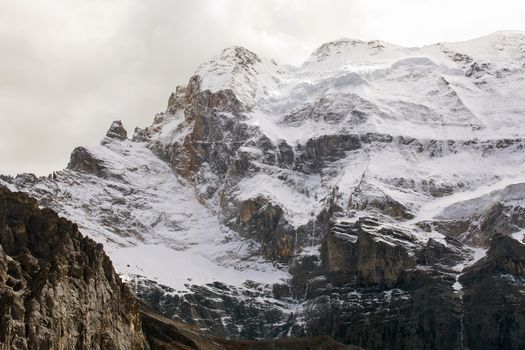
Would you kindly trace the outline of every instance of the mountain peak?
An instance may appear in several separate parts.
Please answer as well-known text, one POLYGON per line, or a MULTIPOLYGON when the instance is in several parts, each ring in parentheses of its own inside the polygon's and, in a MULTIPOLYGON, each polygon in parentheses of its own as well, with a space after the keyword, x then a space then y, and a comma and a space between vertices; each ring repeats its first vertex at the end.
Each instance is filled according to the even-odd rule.
POLYGON ((251 67, 257 63, 261 62, 261 60, 257 54, 241 46, 231 46, 225 48, 219 53, 199 66, 197 73, 201 75, 219 70, 225 70, 232 72, 240 68, 247 68, 251 67))
POLYGON ((482 42, 489 43, 496 43, 507 42, 520 41, 525 39, 525 31, 511 30, 501 30, 485 35, 475 38, 464 41, 449 43, 452 44, 459 45, 463 43, 467 43, 474 44, 482 42))
POLYGON ((364 57, 374 56, 386 51, 398 50, 404 48, 379 40, 375 40, 365 41, 357 39, 343 38, 337 40, 325 43, 313 51, 309 58, 305 61, 304 65, 316 64, 326 61, 334 60, 339 61, 342 59, 346 60, 349 59, 353 61, 360 60, 364 57))
MULTIPOLYGON (((127 132, 122 123, 120 120, 116 120, 118 121, 113 121, 108 130, 106 134, 106 138, 120 140, 126 140, 127 138, 127 132)), ((104 139, 103 142, 101 143, 104 143, 104 139)))
POLYGON ((261 61, 257 54, 241 46, 231 46, 222 50, 219 56, 222 59, 229 60, 233 60, 234 63, 239 64, 252 65, 257 62, 261 61))
POLYGON ((490 36, 525 36, 525 31, 517 30, 500 30, 502 31, 497 31, 489 35, 490 36))
POLYGON ((201 77, 201 89, 215 92, 220 90, 229 89, 233 90, 238 98, 246 105, 253 105, 253 101, 257 88, 257 76, 262 65, 264 65, 263 60, 257 55, 251 51, 243 47, 237 46, 232 46, 224 49, 210 60, 199 66, 195 74, 201 77))

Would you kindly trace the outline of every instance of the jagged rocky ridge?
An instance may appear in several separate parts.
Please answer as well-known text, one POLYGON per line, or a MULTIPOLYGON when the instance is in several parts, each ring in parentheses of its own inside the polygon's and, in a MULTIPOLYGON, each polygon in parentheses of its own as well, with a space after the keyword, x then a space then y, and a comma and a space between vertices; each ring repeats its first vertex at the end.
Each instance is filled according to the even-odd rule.
POLYGON ((246 342, 231 341, 214 337, 193 326, 167 319, 144 306, 140 306, 127 285, 122 283, 100 245, 79 233, 77 225, 59 216, 51 209, 39 209, 37 201, 22 193, 13 193, 4 187, 0 189, 0 348, 13 350, 20 349, 122 349, 130 350, 147 349, 186 349, 209 350, 246 349, 360 349, 352 346, 345 346, 328 337, 315 337, 263 342, 258 341, 246 342))
POLYGON ((108 252, 140 298, 170 317, 190 322, 221 336, 246 339, 328 334, 341 341, 372 349, 435 348, 501 348, 518 349, 524 345, 521 271, 524 224, 524 103, 525 35, 520 32, 502 32, 463 43, 442 43, 419 48, 405 48, 378 41, 366 42, 344 39, 322 45, 301 67, 282 66, 240 47, 227 49, 200 67, 186 86, 179 87, 169 98, 167 110, 157 115, 151 127, 136 129, 130 141, 121 123, 115 121, 100 146, 75 148, 68 168, 42 180, 27 174, 4 180, 4 184, 36 195, 40 202, 79 222, 85 232, 108 246, 108 252), (490 273, 479 273, 478 265, 488 264, 490 273), (479 305, 489 294, 502 296, 479 305), (482 317, 473 317, 474 305, 482 317))

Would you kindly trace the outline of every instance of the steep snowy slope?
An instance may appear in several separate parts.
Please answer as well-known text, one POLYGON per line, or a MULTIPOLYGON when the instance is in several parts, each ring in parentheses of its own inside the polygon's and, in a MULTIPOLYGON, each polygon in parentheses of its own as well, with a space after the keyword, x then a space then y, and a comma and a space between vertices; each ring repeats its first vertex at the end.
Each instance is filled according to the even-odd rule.
MULTIPOLYGON (((72 220, 81 224, 83 232, 103 244, 121 273, 142 275, 181 290, 185 290, 185 284, 204 284, 219 280, 225 283, 239 285, 249 279, 259 282, 276 282, 288 278, 288 274, 275 268, 269 263, 255 257, 252 251, 255 244, 242 239, 238 234, 221 225, 217 217, 196 199, 189 183, 176 175, 168 165, 157 157, 143 144, 111 137, 113 130, 123 129, 119 121, 114 123, 101 145, 87 148, 78 148, 73 152, 71 167, 76 169, 68 169, 55 173, 54 178, 39 180, 37 185, 32 188, 32 193, 37 194, 42 205, 55 208, 72 220), (96 164, 97 170, 95 174, 83 171, 86 164, 96 164)), ((21 187, 36 180, 31 175, 16 178, 15 184, 21 187)))
MULTIPOLYGON (((373 348, 418 348, 427 343, 437 349, 461 348, 474 341, 475 329, 485 329, 486 341, 499 347, 505 325, 470 319, 473 298, 484 298, 479 285, 499 285, 497 293, 513 294, 523 304, 521 293, 523 269, 500 264, 507 254, 519 262, 524 230, 525 136, 525 33, 500 32, 463 43, 443 43, 417 48, 405 48, 383 42, 343 39, 321 45, 300 67, 284 66, 239 47, 227 48, 211 60, 201 65, 186 86, 179 87, 169 98, 167 110, 155 116, 152 126, 136 130, 130 141, 122 125, 115 121, 99 146, 75 149, 68 168, 42 180, 26 174, 13 179, 3 177, 2 184, 27 192, 74 221, 79 222, 84 233, 105 244, 119 271, 131 279, 140 297, 169 316, 190 321, 217 334, 244 338, 328 334, 341 341, 373 348), (498 267, 478 276, 476 271, 493 265, 498 267)), ((522 309, 508 315, 520 327, 525 327, 522 309)), ((524 344, 514 327, 508 331, 515 344, 524 344)), ((507 307, 506 301, 498 301, 490 312, 507 307)))

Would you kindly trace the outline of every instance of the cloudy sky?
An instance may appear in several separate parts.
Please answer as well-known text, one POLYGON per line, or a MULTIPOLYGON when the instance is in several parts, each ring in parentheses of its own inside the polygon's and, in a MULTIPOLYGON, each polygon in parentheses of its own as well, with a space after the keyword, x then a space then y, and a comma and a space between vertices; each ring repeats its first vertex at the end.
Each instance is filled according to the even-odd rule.
POLYGON ((155 113, 164 110, 169 95, 177 86, 186 82, 197 66, 227 46, 242 45, 263 56, 274 58, 282 63, 299 64, 320 44, 343 37, 367 40, 380 39, 397 44, 414 46, 443 41, 465 40, 505 29, 525 30, 525 2, 514 0, 346 0, 59 0, 0 0, 0 174, 31 172, 41 175, 64 168, 74 146, 98 143, 112 120, 120 119, 131 133, 135 126, 143 127, 150 124, 155 113))

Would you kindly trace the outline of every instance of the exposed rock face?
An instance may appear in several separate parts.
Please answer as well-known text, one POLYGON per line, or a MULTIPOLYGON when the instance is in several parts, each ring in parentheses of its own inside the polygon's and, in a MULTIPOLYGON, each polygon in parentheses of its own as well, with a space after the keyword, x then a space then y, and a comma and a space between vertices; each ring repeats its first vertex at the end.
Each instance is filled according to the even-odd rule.
MULTIPOLYGON (((265 303, 260 300, 272 300, 276 291, 265 289, 257 285, 252 285, 250 289, 236 288, 220 283, 216 283, 205 286, 193 286, 189 292, 182 295, 171 288, 159 285, 152 281, 141 280, 137 284, 132 286, 138 298, 151 308, 162 311, 163 315, 207 330, 211 334, 224 338, 257 339, 263 337, 269 339, 285 336, 293 320, 293 316, 286 309, 290 299, 284 298, 278 303, 265 303)), ((284 286, 286 293, 290 291, 288 286, 284 286)))
POLYGON ((458 311, 459 300, 450 286, 454 281, 450 274, 450 270, 457 260, 463 260, 461 249, 453 250, 436 242, 425 245, 418 241, 408 232, 394 226, 382 224, 368 218, 362 218, 355 223, 341 222, 333 225, 327 234, 322 249, 321 261, 313 264, 306 259, 296 267, 295 291, 303 291, 305 300, 292 326, 291 334, 296 335, 314 334, 320 330, 324 334, 331 334, 338 340, 372 349, 390 349, 423 348, 448 349, 458 347, 459 334, 456 330, 460 323, 458 311), (423 261, 418 257, 423 253, 437 257, 423 261), (419 264, 425 268, 416 268, 419 264))
POLYGON ((481 197, 459 202, 443 211, 433 223, 436 229, 442 232, 447 232, 449 235, 461 238, 464 241, 481 246, 489 247, 491 239, 496 235, 500 234, 511 235, 524 230, 525 228, 524 216, 525 212, 522 198, 525 191, 525 183, 517 183, 506 186, 501 189, 491 192, 481 197))
POLYGON ((461 276, 459 280, 463 286, 464 315, 463 320, 464 344, 465 348, 476 349, 520 349, 525 347, 524 327, 525 323, 525 297, 523 292, 525 285, 525 245, 507 236, 499 235, 491 240, 487 256, 471 267, 461 276))
MULTIPOLYGON (((124 128, 122 122, 119 120, 113 122, 110 127, 106 134, 106 137, 109 138, 119 140, 126 140, 127 138, 127 132, 124 128)), ((102 143, 106 142, 107 141, 103 140, 102 143)))
POLYGON ((267 201, 265 197, 260 197, 250 200, 239 203, 239 211, 238 222, 236 226, 240 232, 248 236, 253 235, 252 237, 261 242, 263 253, 268 258, 280 260, 289 259, 294 252, 295 246, 294 238, 295 234, 293 229, 285 219, 283 211, 281 207, 273 205, 267 201))
POLYGON ((68 168, 75 171, 89 173, 97 176, 101 176, 103 172, 103 168, 99 163, 88 150, 84 147, 76 147, 71 154, 70 161, 68 165, 68 168))
POLYGON ((0 186, 0 345, 5 349, 148 349, 142 333, 137 301, 115 272, 101 245, 81 235, 76 225, 47 209, 40 210, 36 201, 21 193, 12 193, 0 186))
POLYGON ((190 349, 201 350, 300 350, 308 349, 315 350, 361 350, 362 348, 355 346, 341 344, 328 337, 315 337, 291 339, 282 339, 263 341, 234 341, 217 338, 203 332, 196 327, 192 326, 163 317, 146 309, 142 309, 142 318, 144 326, 144 330, 148 337, 152 350, 190 349))
POLYGON ((329 273, 343 273, 354 277, 354 282, 358 281, 362 284, 382 285, 388 287, 394 287, 401 273, 416 266, 415 261, 408 255, 409 247, 416 241, 409 233, 386 227, 380 228, 374 233, 375 229, 381 223, 371 220, 362 220, 356 225, 348 224, 343 222, 335 225, 326 236, 322 250, 324 263, 329 273), (372 228, 367 230, 368 226, 372 228))

